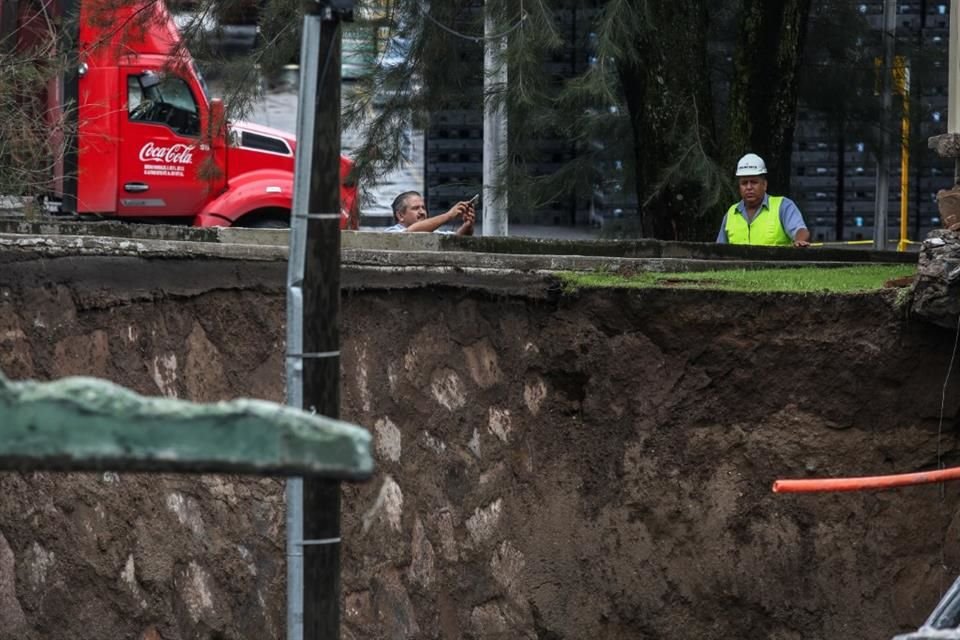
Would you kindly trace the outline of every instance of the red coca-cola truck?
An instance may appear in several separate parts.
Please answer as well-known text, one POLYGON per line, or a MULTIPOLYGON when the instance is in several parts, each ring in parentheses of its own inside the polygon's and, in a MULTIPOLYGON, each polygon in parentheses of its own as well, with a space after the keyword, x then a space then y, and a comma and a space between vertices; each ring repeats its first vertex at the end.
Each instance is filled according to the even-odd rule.
MULTIPOLYGON (((211 98, 198 68, 185 47, 163 0, 0 0, 0 41, 25 52, 43 39, 54 37, 61 43, 71 43, 71 67, 43 88, 51 132, 63 132, 66 140, 50 181, 52 198, 64 212, 145 221, 172 221, 201 226, 288 227, 293 193, 295 138, 288 133, 249 123, 227 121, 222 99, 211 98), (70 34, 52 33, 49 24, 70 34)), ((359 221, 357 188, 346 181, 352 163, 341 155, 341 229, 357 229, 359 221)))

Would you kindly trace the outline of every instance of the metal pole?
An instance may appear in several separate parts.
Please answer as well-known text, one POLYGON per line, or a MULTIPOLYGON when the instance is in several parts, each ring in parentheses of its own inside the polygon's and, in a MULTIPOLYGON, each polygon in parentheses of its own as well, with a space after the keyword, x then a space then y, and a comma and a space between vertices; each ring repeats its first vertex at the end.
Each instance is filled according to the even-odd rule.
POLYGON ((483 215, 482 230, 484 236, 508 236, 508 195, 506 189, 505 173, 507 165, 507 145, 508 123, 506 104, 507 71, 506 54, 508 36, 495 37, 500 30, 491 0, 486 0, 484 23, 484 118, 483 141, 483 215))
POLYGON ((874 237, 874 249, 885 250, 887 246, 887 230, 889 190, 890 114, 892 106, 892 69, 895 50, 894 34, 896 27, 896 0, 885 0, 883 14, 883 31, 884 51, 882 83, 882 113, 880 127, 881 138, 877 161, 877 174, 875 204, 874 237))
POLYGON ((908 203, 910 152, 909 146, 910 134, 910 112, 909 105, 910 83, 909 68, 905 58, 897 57, 897 87, 902 99, 901 140, 901 174, 900 185, 901 189, 900 212, 900 237, 897 250, 901 252, 906 250, 908 243, 908 218, 909 214, 908 203))
MULTIPOLYGON (((308 210, 311 164, 311 147, 307 144, 298 144, 296 149, 293 208, 290 224, 286 314, 287 334, 286 380, 287 384, 287 405, 303 409, 303 359, 298 355, 303 353, 303 286, 306 239, 306 214, 308 210)), ((289 478, 286 483, 287 593, 287 640, 303 640, 303 503, 303 478, 289 478)), ((311 107, 316 102, 318 61, 314 52, 319 51, 320 25, 314 16, 306 15, 304 19, 300 60, 297 136, 301 142, 313 139, 314 114, 311 107)))
POLYGON ((846 137, 844 133, 844 126, 838 127, 838 142, 837 147, 838 151, 837 164, 837 180, 836 207, 834 223, 835 231, 835 241, 844 241, 844 217, 846 193, 845 192, 845 173, 846 169, 845 164, 845 143, 846 137))
MULTIPOLYGON (((340 36, 338 15, 328 4, 306 0, 304 18, 298 120, 298 137, 288 273, 288 343, 287 350, 288 402, 333 418, 339 417, 340 171, 340 36)), ((340 487, 337 481, 322 479, 293 479, 287 485, 288 603, 287 640, 335 640, 339 638, 340 538, 340 487)))

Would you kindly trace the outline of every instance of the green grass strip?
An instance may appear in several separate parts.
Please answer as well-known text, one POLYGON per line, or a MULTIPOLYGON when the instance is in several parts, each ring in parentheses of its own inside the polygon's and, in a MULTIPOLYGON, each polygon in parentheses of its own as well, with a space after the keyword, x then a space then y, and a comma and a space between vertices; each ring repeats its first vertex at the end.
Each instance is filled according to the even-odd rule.
POLYGON ((708 271, 701 272, 663 273, 643 272, 632 275, 622 275, 611 272, 564 272, 559 275, 568 291, 586 288, 671 288, 713 290, 744 292, 829 293, 854 293, 880 290, 888 281, 915 276, 916 265, 865 265, 861 266, 826 268, 819 267, 708 271))

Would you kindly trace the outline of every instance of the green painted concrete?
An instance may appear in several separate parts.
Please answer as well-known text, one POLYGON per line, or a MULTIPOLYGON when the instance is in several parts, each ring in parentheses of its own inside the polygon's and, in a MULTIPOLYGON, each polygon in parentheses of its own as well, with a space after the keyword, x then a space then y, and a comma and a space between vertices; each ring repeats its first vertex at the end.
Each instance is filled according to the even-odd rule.
POLYGON ((318 476, 359 481, 371 476, 373 469, 369 433, 360 427, 266 401, 242 400, 203 405, 175 399, 142 396, 101 379, 74 377, 47 383, 10 381, 0 373, 0 469, 103 470, 190 472, 218 472, 318 476))

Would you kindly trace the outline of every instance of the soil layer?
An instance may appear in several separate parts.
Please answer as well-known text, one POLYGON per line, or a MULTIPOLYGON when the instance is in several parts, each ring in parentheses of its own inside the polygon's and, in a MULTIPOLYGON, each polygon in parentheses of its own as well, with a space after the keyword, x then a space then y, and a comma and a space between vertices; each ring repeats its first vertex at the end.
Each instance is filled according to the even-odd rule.
MULTIPOLYGON (((546 640, 665 638, 884 639, 920 623, 960 568, 958 486, 918 487, 890 492, 800 496, 770 493, 775 478, 893 473, 955 465, 959 375, 945 384, 955 332, 905 318, 893 290, 858 296, 757 295, 671 290, 611 290, 558 294, 547 280, 529 295, 498 295, 482 288, 456 286, 354 287, 344 294, 342 416, 374 432, 378 472, 369 484, 344 486, 344 638, 524 638, 546 640)), ((205 476, 7 473, 0 483, 0 638, 280 639, 284 635, 283 483, 276 479, 205 476)), ((102 376, 140 391, 205 401, 244 396, 283 400, 284 265, 278 263, 62 258, 6 262, 0 282, 0 368, 11 378, 49 379, 74 374, 102 376)))

